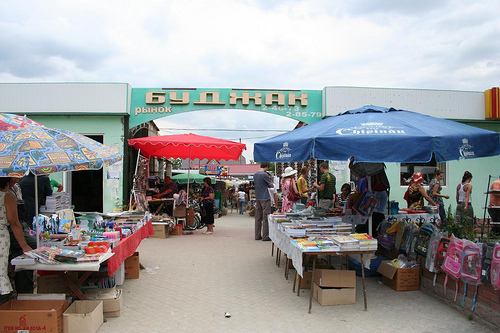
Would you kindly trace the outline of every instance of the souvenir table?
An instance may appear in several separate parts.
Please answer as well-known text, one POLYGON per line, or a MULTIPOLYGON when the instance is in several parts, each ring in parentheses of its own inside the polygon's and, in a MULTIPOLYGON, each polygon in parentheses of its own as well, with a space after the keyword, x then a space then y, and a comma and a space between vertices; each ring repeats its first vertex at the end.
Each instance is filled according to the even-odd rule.
MULTIPOLYGON (((376 250, 354 250, 350 251, 342 250, 330 250, 326 249, 310 250, 302 248, 279 228, 276 216, 269 215, 269 235, 274 245, 286 254, 287 258, 291 259, 293 265, 300 277, 298 283, 300 286, 300 280, 303 276, 304 269, 304 265, 307 256, 313 256, 313 268, 311 280, 314 281, 314 277, 316 264, 316 259, 318 255, 337 256, 343 256, 351 254, 360 254, 362 263, 364 254, 374 254, 376 250)), ((367 304, 364 269, 362 269, 362 278, 363 288, 364 304, 365 312, 367 309, 367 304)), ((309 313, 311 313, 313 292, 313 282, 311 284, 309 307, 309 313)))
POLYGON ((59 272, 59 274, 68 287, 74 292, 78 299, 84 300, 88 298, 81 292, 80 288, 87 278, 94 272, 99 271, 101 264, 107 261, 108 271, 108 276, 114 274, 126 259, 134 254, 143 239, 149 236, 154 235, 154 231, 151 219, 149 219, 131 235, 121 240, 118 245, 100 257, 99 261, 80 263, 71 263, 47 264, 37 262, 32 265, 16 265, 16 270, 38 270, 59 272), (68 277, 68 272, 86 272, 75 282, 68 277))
POLYGON ((101 264, 107 261, 115 255, 111 252, 107 252, 100 257, 99 261, 80 263, 72 263, 46 264, 38 262, 31 265, 16 265, 16 270, 37 270, 58 272, 65 283, 76 296, 79 300, 85 300, 88 298, 81 292, 81 286, 93 272, 99 271, 101 264), (69 272, 85 272, 75 283, 68 275, 69 272))

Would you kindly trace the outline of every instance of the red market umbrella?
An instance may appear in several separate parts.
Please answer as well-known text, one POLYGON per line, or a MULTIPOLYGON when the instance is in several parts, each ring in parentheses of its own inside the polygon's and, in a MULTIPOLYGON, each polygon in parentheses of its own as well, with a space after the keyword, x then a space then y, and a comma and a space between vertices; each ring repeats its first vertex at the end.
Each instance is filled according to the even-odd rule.
MULTIPOLYGON (((140 153, 149 158, 151 157, 176 158, 186 159, 190 160, 196 158, 200 159, 231 160, 236 160, 241 156, 242 151, 246 149, 246 145, 241 143, 210 137, 191 134, 170 135, 151 137, 147 137, 132 139, 128 140, 129 145, 137 149, 140 153)), ((189 194, 189 178, 190 168, 188 168, 188 180, 187 191, 189 194)))
POLYGON ((129 145, 134 147, 139 150, 144 156, 149 157, 179 158, 184 159, 203 159, 205 158, 219 160, 237 160, 241 155, 242 151, 246 149, 246 145, 241 143, 210 137, 191 134, 171 135, 152 137, 146 137, 129 140, 129 145))

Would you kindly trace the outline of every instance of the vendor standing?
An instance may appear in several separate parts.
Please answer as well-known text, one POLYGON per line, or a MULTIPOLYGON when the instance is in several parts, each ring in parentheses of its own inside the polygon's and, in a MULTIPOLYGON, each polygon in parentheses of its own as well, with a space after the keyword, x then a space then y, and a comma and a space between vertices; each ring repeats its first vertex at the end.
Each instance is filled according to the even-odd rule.
POLYGON ((207 226, 207 230, 202 234, 210 235, 214 233, 214 197, 215 197, 213 188, 211 186, 211 177, 204 177, 204 187, 200 199, 203 203, 205 211, 205 216, 202 217, 202 223, 207 226))
MULTIPOLYGON (((156 194, 152 197, 157 198, 173 199, 173 195, 177 193, 178 191, 177 185, 173 182, 170 176, 166 176, 165 179, 164 185, 161 189, 160 193, 156 194)), ((165 204, 165 211, 167 214, 171 216, 173 211, 173 200, 167 200, 165 204)))
POLYGON ((313 187, 319 190, 319 199, 318 206, 324 210, 328 210, 335 207, 334 206, 336 195, 336 177, 328 171, 328 162, 325 161, 320 164, 320 170, 322 174, 319 183, 314 182, 313 187))
POLYGON ((38 200, 37 204, 35 202, 35 178, 34 174, 30 172, 27 176, 24 176, 19 184, 25 204, 25 216, 24 218, 30 227, 33 223, 33 219, 36 215, 36 205, 38 204, 38 209, 45 204, 46 197, 52 195, 53 191, 51 186, 49 177, 45 175, 37 176, 38 200))
MULTIPOLYGON (((492 183, 490 187, 490 199, 489 203, 488 212, 493 222, 500 223, 500 177, 492 183)), ((495 224, 492 230, 496 233, 500 233, 500 225, 495 224)))

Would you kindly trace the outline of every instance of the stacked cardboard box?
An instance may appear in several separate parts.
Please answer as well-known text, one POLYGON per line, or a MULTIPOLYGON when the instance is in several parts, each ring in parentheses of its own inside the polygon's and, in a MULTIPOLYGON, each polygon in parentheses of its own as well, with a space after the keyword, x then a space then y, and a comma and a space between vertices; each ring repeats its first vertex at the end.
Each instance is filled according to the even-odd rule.
POLYGON ((356 276, 355 271, 347 270, 339 270, 317 269, 314 273, 313 297, 322 305, 329 305, 352 304, 356 302, 356 276))

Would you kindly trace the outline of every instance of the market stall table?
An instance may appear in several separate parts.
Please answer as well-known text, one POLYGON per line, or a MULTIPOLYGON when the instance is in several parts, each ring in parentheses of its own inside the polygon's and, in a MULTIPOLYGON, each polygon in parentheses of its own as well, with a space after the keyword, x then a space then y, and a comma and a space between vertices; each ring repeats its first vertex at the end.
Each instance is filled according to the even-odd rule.
POLYGON ((156 199, 149 200, 147 201, 150 211, 152 212, 154 208, 156 208, 153 214, 156 215, 160 212, 165 205, 167 201, 172 201, 175 199, 171 198, 158 198, 156 199))
POLYGON ((80 289, 85 280, 94 272, 99 271, 101 264, 107 261, 108 276, 113 275, 128 257, 133 255, 143 239, 148 237, 154 235, 154 231, 151 219, 129 236, 121 240, 118 245, 102 256, 99 261, 82 263, 63 263, 51 265, 38 262, 32 265, 16 265, 16 270, 24 269, 29 270, 57 271, 68 286, 75 294, 78 298, 83 300, 87 299, 80 289), (81 272, 85 272, 76 282, 72 282, 67 273, 76 271, 81 272))
POLYGON ((58 272, 60 277, 62 278, 65 283, 79 300, 85 300, 88 298, 81 292, 81 286, 93 272, 99 271, 101 264, 114 257, 115 254, 111 252, 107 252, 102 255, 98 261, 91 262, 73 263, 45 264, 37 261, 35 264, 29 265, 16 265, 16 270, 34 270, 58 272), (75 283, 68 275, 69 272, 85 272, 75 283))
MULTIPOLYGON (((269 226, 269 235, 274 245, 285 254, 287 258, 291 259, 294 267, 299 275, 299 280, 298 284, 300 285, 300 280, 303 276, 304 268, 304 264, 306 261, 307 256, 313 256, 313 269, 311 281, 314 281, 314 276, 317 256, 321 255, 332 256, 342 256, 354 254, 360 254, 362 263, 364 254, 374 254, 375 250, 358 251, 360 250, 347 251, 335 250, 337 251, 325 250, 307 250, 299 248, 293 240, 277 227, 276 217, 270 214, 268 220, 269 226)), ((364 298, 364 309, 367 310, 367 303, 364 268, 362 271, 363 294, 364 298)), ((311 313, 313 292, 313 282, 311 284, 309 308, 308 312, 311 313)), ((296 295, 300 295, 298 291, 296 295)))

